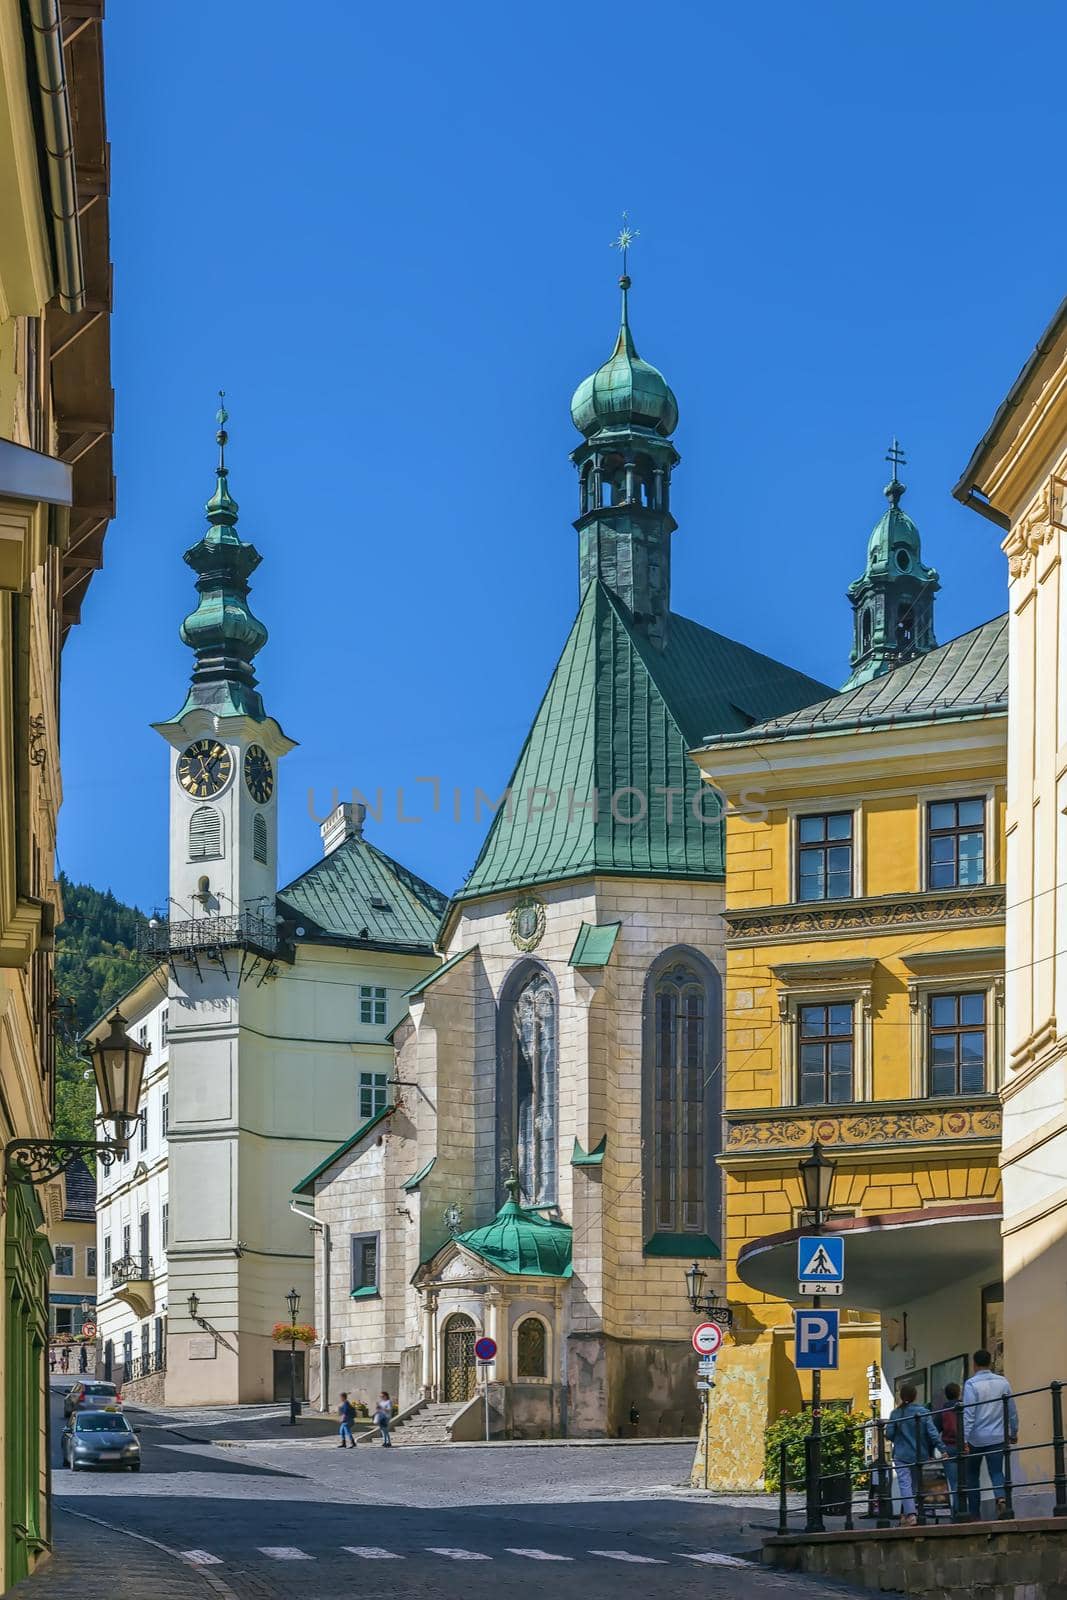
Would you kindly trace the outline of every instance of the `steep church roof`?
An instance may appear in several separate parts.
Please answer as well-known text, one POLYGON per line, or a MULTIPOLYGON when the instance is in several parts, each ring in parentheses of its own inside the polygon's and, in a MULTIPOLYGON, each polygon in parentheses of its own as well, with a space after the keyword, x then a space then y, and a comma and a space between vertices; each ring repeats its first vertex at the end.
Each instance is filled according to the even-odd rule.
POLYGON ((685 618, 671 613, 666 648, 656 649, 601 580, 589 586, 511 779, 510 802, 499 807, 476 864, 457 900, 557 879, 597 873, 717 879, 723 874, 723 826, 687 752, 711 732, 741 730, 773 713, 793 710, 826 695, 827 686, 685 618))
POLYGON ((306 929, 306 939, 387 949, 433 953, 436 931, 448 900, 444 895, 359 835, 348 838, 277 894, 278 914, 306 929))
POLYGON ((893 724, 957 720, 977 716, 1005 715, 1008 703, 1008 616, 1003 614, 881 676, 787 715, 780 715, 740 733, 725 732, 706 741, 711 746, 846 732, 893 724))

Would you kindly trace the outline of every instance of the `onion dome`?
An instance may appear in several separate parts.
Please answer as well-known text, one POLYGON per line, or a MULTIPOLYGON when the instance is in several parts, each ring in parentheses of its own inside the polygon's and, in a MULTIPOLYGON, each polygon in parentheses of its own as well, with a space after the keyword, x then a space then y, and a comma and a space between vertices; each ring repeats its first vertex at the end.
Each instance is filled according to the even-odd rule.
POLYGON ((571 401, 571 416, 576 427, 586 438, 605 428, 637 427, 654 431, 665 437, 673 433, 678 421, 678 409, 675 396, 661 373, 638 356, 628 321, 628 293, 632 280, 625 274, 619 279, 622 292, 621 322, 615 347, 609 360, 579 385, 571 401))
POLYGON ((929 575, 922 562, 920 534, 916 524, 900 507, 900 500, 906 490, 895 474, 883 491, 890 505, 872 531, 868 544, 867 571, 886 569, 902 572, 912 571, 920 577, 929 575))
POLYGON ((513 1174, 508 1184, 509 1197, 489 1225, 457 1236, 456 1242, 491 1265, 509 1274, 528 1276, 564 1277, 570 1275, 572 1254, 572 1231, 569 1226, 524 1209, 516 1200, 517 1181, 513 1174))

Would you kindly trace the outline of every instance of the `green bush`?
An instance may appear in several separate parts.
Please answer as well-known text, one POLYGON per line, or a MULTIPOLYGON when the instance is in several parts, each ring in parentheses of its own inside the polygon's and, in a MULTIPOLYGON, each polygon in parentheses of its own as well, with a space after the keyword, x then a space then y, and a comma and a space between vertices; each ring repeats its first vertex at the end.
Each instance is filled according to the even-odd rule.
MULTIPOLYGON (((850 1448, 853 1481, 857 1486, 865 1482, 865 1474, 858 1471, 863 1465, 863 1427, 870 1419, 861 1414, 824 1404, 822 1414, 822 1473, 824 1477, 846 1471, 850 1448)), ((765 1480, 768 1491, 777 1491, 780 1486, 779 1470, 781 1445, 786 1444, 787 1487, 803 1486, 805 1471, 805 1441, 811 1433, 812 1413, 807 1410, 796 1414, 784 1412, 767 1428, 765 1435, 765 1480)))

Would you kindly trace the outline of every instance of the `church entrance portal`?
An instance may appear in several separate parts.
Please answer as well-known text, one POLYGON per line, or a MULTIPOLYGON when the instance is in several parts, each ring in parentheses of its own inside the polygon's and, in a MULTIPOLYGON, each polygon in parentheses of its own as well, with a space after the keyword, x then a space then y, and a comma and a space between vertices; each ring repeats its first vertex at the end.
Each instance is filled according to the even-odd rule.
POLYGON ((473 1398, 476 1390, 476 1370, 474 1350, 475 1326, 471 1318, 460 1312, 449 1317, 445 1327, 444 1340, 444 1400, 449 1403, 463 1403, 473 1398))

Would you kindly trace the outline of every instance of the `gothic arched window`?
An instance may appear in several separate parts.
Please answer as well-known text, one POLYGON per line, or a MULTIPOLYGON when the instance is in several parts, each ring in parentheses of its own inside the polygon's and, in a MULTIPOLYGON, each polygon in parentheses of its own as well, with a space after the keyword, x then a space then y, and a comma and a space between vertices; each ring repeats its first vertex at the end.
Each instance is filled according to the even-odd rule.
POLYGON ((547 1376, 547 1332, 545 1324, 539 1317, 531 1316, 521 1320, 516 1333, 516 1377, 521 1378, 543 1378, 547 1376))
POLYGON ((255 814, 253 821, 253 835, 252 839, 253 851, 253 858, 258 862, 266 864, 268 859, 268 840, 267 825, 264 817, 260 814, 255 814))
POLYGON ((557 1202, 558 1155, 558 1016, 555 984, 540 966, 523 963, 506 986, 502 996, 499 1023, 498 1100, 498 1151, 501 1173, 514 1159, 522 1203, 538 1207, 557 1202))
POLYGON ((861 647, 864 652, 870 651, 872 640, 872 621, 870 609, 868 608, 863 612, 862 621, 862 634, 861 647))
POLYGON ((189 827, 189 860, 219 859, 223 853, 223 830, 221 813, 214 807, 202 806, 195 809, 191 817, 189 827))
POLYGON ((645 1218, 649 1237, 677 1235, 681 1246, 690 1235, 694 1249, 710 1246, 717 1252, 720 1223, 720 1182, 715 1157, 720 1151, 721 1073, 718 1045, 720 1033, 720 983, 715 969, 696 952, 681 948, 663 954, 651 970, 646 991, 644 1040, 645 1218))

